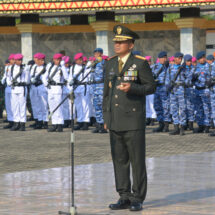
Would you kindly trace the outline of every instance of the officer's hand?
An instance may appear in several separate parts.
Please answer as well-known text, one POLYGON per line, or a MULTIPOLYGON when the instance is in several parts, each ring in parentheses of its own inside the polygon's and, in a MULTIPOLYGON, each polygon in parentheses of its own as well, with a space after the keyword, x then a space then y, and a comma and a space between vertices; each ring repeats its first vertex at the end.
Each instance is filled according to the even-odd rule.
POLYGON ((129 83, 124 82, 126 83, 121 83, 118 87, 117 85, 117 89, 118 89, 124 92, 128 92, 130 90, 131 86, 131 84, 129 83))
POLYGON ((104 129, 107 130, 107 124, 105 123, 104 125, 104 129))

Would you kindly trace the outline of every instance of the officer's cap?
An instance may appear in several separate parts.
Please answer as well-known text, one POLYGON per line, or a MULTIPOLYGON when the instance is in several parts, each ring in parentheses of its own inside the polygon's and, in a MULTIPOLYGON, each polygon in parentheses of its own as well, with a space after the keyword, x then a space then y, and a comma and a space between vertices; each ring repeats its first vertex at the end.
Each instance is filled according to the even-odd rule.
POLYGON ((176 52, 174 56, 176 58, 183 58, 184 54, 183 56, 183 53, 179 52, 176 52))
POLYGON ((214 60, 214 56, 212 55, 208 55, 207 58, 207 60, 212 60, 210 61, 214 60))
POLYGON ((103 54, 103 49, 101 48, 97 48, 93 51, 95 52, 93 53, 98 52, 102 54, 103 54))
POLYGON ((192 56, 190 54, 186 54, 184 57, 184 61, 186 62, 187 61, 192 61, 192 56))
POLYGON ((114 25, 113 31, 115 35, 113 41, 121 41, 134 40, 139 39, 139 36, 137 34, 126 27, 121 25, 116 25, 115 27, 114 25))
POLYGON ((158 54, 158 58, 168 57, 167 56, 167 52, 166 51, 162 51, 158 54))
POLYGON ((201 59, 201 58, 205 57, 206 54, 205 51, 201 51, 199 52, 198 52, 196 56, 197 60, 201 59))

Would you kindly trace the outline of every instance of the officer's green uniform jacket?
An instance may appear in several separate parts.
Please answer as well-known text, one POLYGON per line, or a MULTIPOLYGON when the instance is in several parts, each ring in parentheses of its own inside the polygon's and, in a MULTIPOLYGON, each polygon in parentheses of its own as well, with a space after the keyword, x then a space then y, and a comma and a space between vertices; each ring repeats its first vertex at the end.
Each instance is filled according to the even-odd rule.
POLYGON ((148 63, 143 57, 139 56, 135 56, 131 53, 120 74, 118 70, 118 57, 116 56, 107 61, 105 67, 105 78, 103 100, 103 109, 104 121, 107 125, 110 130, 120 131, 139 130, 145 128, 145 96, 151 94, 155 93, 156 86, 150 67, 148 63), (131 87, 130 91, 126 93, 116 88, 122 82, 131 82, 131 87))

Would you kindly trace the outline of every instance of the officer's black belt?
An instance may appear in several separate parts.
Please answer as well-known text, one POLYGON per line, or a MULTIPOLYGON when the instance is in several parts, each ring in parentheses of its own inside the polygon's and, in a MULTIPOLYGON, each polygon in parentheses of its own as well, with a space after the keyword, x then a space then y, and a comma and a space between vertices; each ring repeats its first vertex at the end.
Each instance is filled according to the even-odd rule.
POLYGON ((182 87, 186 86, 182 83, 174 83, 174 87, 177 87, 184 86, 182 87))

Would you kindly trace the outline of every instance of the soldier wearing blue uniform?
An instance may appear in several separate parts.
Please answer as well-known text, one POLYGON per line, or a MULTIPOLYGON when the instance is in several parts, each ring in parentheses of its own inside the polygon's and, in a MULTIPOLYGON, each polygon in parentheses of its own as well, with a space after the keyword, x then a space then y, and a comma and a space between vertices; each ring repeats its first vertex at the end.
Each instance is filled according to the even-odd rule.
POLYGON ((195 96, 196 94, 195 108, 197 112, 196 115, 196 121, 199 127, 196 129, 194 129, 194 133, 203 133, 201 132, 209 133, 210 123, 210 91, 207 84, 208 83, 210 79, 209 72, 209 66, 206 62, 205 52, 203 51, 202 51, 198 53, 196 57, 198 61, 198 63, 195 70, 194 68, 193 71, 192 80, 195 87, 195 96))
POLYGON ((166 80, 166 85, 168 86, 170 93, 170 105, 174 127, 174 131, 170 132, 170 135, 176 135, 181 134, 179 135, 184 135, 184 128, 186 125, 186 113, 185 96, 184 98, 185 90, 185 80, 186 80, 185 76, 185 72, 184 68, 181 64, 183 58, 183 54, 179 52, 177 52, 174 56, 174 62, 173 66, 168 69, 168 74, 166 80), (180 129, 179 127, 180 124, 180 129))
MULTIPOLYGON (((211 126, 214 127, 215 123, 215 69, 214 56, 212 55, 208 55, 207 58, 207 62, 209 65, 209 71, 210 79, 208 85, 209 85, 210 93, 211 109, 211 126)), ((215 136, 215 132, 212 132, 208 135, 211 136, 215 136)))
POLYGON ((186 117, 188 124, 188 126, 189 130, 193 130, 193 123, 195 119, 194 110, 195 112, 194 101, 195 95, 193 86, 191 81, 192 77, 192 68, 193 70, 192 61, 192 56, 188 54, 184 56, 185 68, 185 75, 186 79, 185 92, 186 110, 186 117))
MULTIPOLYGON (((95 72, 93 73, 92 74, 92 79, 95 84, 93 84, 93 104, 95 111, 96 124, 96 128, 91 132, 96 133, 107 133, 107 132, 104 128, 104 123, 102 109, 103 98, 104 82, 104 66, 105 60, 101 59, 103 60, 97 64, 95 68, 95 72)), ((99 48, 96 48, 94 51, 94 57, 97 58, 101 58, 103 53, 103 49, 99 48)))
POLYGON ((167 58, 167 52, 163 51, 162 51, 158 54, 159 62, 155 64, 152 71, 154 76, 155 82, 156 80, 157 86, 156 91, 154 97, 154 107, 157 115, 157 119, 159 123, 159 127, 153 130, 155 132, 161 132, 163 131, 168 132, 169 130, 169 123, 171 120, 170 113, 170 109, 169 96, 165 83, 167 72, 168 67, 166 66, 167 58))

